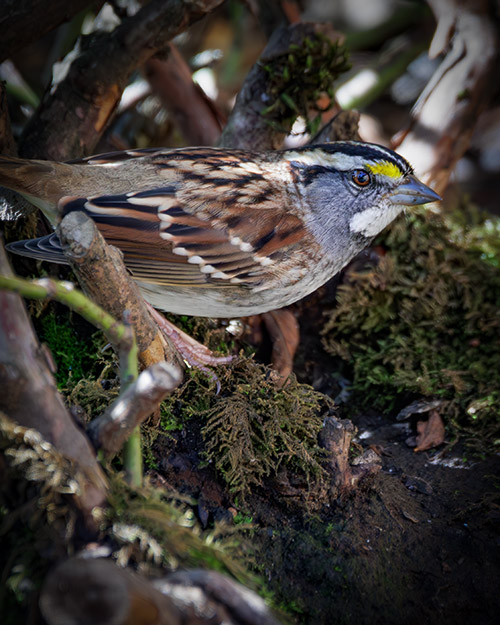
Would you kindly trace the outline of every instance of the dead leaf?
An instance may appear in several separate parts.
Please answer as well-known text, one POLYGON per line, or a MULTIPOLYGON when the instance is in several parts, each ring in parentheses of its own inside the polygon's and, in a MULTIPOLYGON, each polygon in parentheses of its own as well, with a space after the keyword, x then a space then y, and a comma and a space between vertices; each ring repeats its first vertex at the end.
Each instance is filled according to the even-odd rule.
POLYGON ((427 450, 443 443, 445 438, 445 428, 439 412, 436 409, 429 412, 429 419, 425 421, 421 421, 417 422, 417 429, 418 433, 417 440, 417 445, 414 450, 415 452, 427 450))

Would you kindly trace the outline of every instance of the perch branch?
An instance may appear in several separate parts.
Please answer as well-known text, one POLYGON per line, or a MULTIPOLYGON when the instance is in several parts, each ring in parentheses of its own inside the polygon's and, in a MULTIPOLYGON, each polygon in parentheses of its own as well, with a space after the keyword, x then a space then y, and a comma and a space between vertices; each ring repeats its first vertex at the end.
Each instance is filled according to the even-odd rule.
MULTIPOLYGON (((123 318, 125 311, 135 332, 139 346, 139 358, 144 367, 165 360, 173 363, 176 359, 175 352, 162 336, 147 309, 146 304, 137 286, 130 277, 122 261, 122 255, 118 249, 107 245, 93 221, 82 212, 73 212, 64 217, 58 227, 58 231, 65 253, 84 291, 96 302, 117 318, 123 318)), ((134 485, 139 486, 142 481, 142 453, 139 427, 135 428, 126 443, 124 450, 124 463, 126 467, 128 480, 134 485)))
POLYGON ((130 322, 134 329, 139 349, 139 358, 143 368, 165 359, 170 362, 175 360, 175 353, 172 348, 164 347, 164 341, 150 316, 145 303, 136 284, 131 278, 122 261, 122 256, 118 249, 107 245, 93 221, 82 212, 73 212, 64 217, 58 227, 58 231, 66 256, 76 274, 83 291, 95 302, 116 318, 122 318, 125 311, 129 311, 130 322))

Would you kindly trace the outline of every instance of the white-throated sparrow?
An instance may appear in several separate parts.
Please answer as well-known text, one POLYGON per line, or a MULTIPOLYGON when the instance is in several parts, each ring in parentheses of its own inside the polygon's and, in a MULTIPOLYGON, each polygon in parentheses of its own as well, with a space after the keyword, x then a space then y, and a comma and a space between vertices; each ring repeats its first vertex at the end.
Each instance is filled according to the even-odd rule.
MULTIPOLYGON (((283 307, 312 292, 339 271, 406 207, 438 200, 439 196, 413 176, 411 167, 401 156, 382 146, 359 142, 339 142, 295 149, 261 153, 231 149, 199 148, 128 150, 65 163, 0 157, 0 184, 19 192, 43 211, 53 223, 70 211, 82 210, 92 217, 108 242, 122 249, 125 263, 151 305, 170 312, 197 316, 242 317, 283 307)), ((56 234, 8 245, 11 251, 55 262, 66 262, 56 234)))

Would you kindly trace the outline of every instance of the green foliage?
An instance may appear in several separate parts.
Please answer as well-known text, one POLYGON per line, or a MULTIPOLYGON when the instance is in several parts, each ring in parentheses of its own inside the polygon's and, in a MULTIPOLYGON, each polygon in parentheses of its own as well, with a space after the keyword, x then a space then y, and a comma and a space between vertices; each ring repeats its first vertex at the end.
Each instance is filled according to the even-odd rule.
POLYGON ((55 375, 59 390, 75 385, 81 379, 90 375, 95 375, 99 364, 105 362, 100 352, 105 343, 105 339, 100 331, 89 332, 89 327, 70 311, 53 309, 44 313, 37 322, 40 340, 47 344, 55 361, 57 369, 55 375), (74 323, 78 319, 79 323, 74 323))
POLYGON ((70 378, 81 379, 84 374, 84 369, 90 365, 91 356, 87 347, 70 323, 69 314, 57 314, 51 310, 40 319, 40 340, 47 344, 54 358, 57 368, 55 376, 59 388, 66 386, 70 378))
POLYGON ((338 77, 350 68, 345 47, 338 42, 333 42, 321 33, 315 33, 312 37, 306 37, 302 46, 291 44, 287 52, 274 58, 262 67, 268 75, 268 95, 272 103, 260 112, 271 124, 279 127, 285 121, 294 121, 299 115, 307 121, 307 131, 311 134, 317 134, 321 120, 321 113, 333 106, 334 101, 333 84, 338 77), (326 93, 328 104, 322 108, 318 102, 323 101, 326 93), (311 110, 318 112, 313 119, 309 119, 311 110))
POLYGON ((233 523, 236 525, 249 525, 253 523, 253 517, 244 513, 240 511, 235 515, 233 519, 233 523))
POLYGON ((500 273, 498 269, 500 241, 486 234, 497 230, 492 219, 482 223, 473 212, 468 219, 462 207, 460 219, 443 218, 430 212, 414 213, 405 219, 400 219, 382 237, 388 252, 375 267, 351 277, 351 282, 338 288, 338 303, 323 331, 325 348, 332 354, 341 356, 352 368, 354 396, 364 405, 384 410, 393 409, 401 393, 438 397, 445 401, 445 412, 454 426, 485 435, 491 440, 499 439, 500 383, 500 273))
POLYGON ((317 437, 322 425, 322 415, 330 406, 328 398, 292 378, 286 386, 280 388, 270 370, 249 359, 241 358, 234 366, 218 370, 222 388, 219 395, 215 395, 212 389, 205 389, 194 378, 167 400, 167 410, 178 418, 203 418, 206 422, 201 431, 205 442, 205 457, 217 470, 233 493, 244 497, 252 487, 262 484, 264 476, 275 475, 280 467, 287 467, 309 478, 319 479, 322 475, 321 460, 325 451, 318 446, 317 437))

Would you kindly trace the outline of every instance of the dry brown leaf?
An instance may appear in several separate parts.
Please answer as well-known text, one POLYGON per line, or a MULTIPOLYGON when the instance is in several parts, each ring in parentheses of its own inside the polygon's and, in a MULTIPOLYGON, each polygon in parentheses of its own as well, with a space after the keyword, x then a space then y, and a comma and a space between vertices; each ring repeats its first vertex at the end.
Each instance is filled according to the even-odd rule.
POLYGON ((425 421, 417 421, 417 428, 418 433, 417 440, 417 445, 414 449, 415 452, 427 450, 443 443, 445 438, 445 428, 439 412, 436 410, 432 410, 429 414, 429 419, 425 421))

